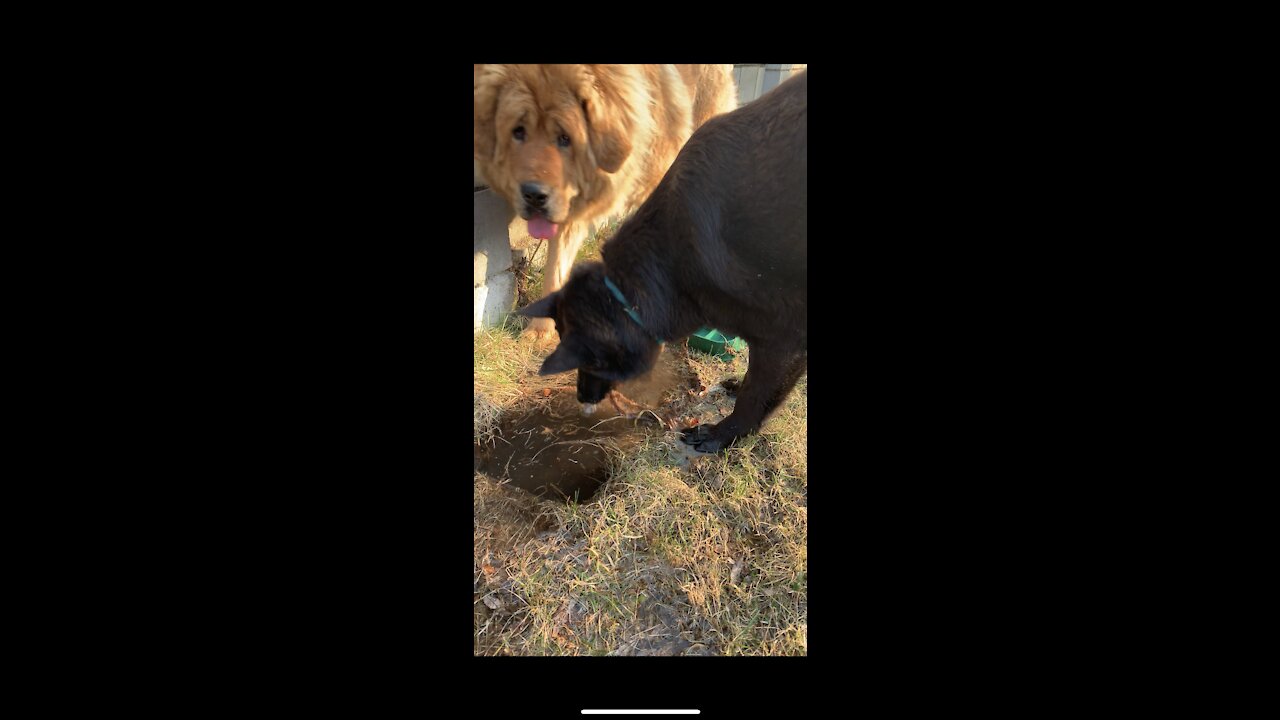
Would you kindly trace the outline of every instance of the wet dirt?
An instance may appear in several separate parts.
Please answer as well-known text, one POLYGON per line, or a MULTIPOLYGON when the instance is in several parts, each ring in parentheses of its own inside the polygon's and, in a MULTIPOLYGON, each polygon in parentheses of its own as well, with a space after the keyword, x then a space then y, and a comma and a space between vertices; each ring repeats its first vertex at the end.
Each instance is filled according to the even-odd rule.
POLYGON ((502 416, 494 440, 474 446, 474 469, 502 482, 507 481, 542 498, 587 502, 610 477, 613 460, 651 434, 660 434, 670 429, 669 406, 679 401, 696 376, 683 353, 666 351, 649 374, 620 385, 618 391, 637 406, 621 403, 619 408, 607 400, 597 405, 593 414, 584 415, 573 385, 535 390, 529 400, 502 416))

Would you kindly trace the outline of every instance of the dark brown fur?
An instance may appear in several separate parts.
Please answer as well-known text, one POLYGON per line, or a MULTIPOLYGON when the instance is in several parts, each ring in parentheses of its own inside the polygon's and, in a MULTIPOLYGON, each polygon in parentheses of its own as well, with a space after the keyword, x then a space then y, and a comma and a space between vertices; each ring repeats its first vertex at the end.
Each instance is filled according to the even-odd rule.
POLYGON ((678 341, 703 324, 743 337, 750 345, 750 363, 732 414, 718 424, 700 426, 685 433, 686 442, 711 453, 756 430, 783 401, 807 367, 807 71, 787 81, 752 104, 712 119, 694 134, 651 196, 603 249, 603 263, 588 263, 576 270, 564 288, 525 309, 527 316, 554 318, 561 343, 543 364, 542 375, 579 369, 579 401, 598 403, 618 382, 650 370, 659 352, 658 338, 678 341), (634 321, 604 285, 606 276, 619 287, 642 321, 634 321))

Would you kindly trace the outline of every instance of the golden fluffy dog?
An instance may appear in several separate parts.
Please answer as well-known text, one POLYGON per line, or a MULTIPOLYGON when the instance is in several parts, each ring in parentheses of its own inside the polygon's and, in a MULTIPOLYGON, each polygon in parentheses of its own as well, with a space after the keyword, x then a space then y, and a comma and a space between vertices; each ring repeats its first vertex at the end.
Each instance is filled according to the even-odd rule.
MULTIPOLYGON (((611 216, 637 208, 660 181, 691 133, 709 118, 737 108, 737 91, 732 76, 732 65, 474 65, 473 70, 474 161, 482 177, 528 224, 529 235, 549 241, 542 291, 545 296, 562 288, 582 241, 611 216)), ((540 339, 550 339, 555 325, 547 318, 535 318, 525 331, 540 339)))

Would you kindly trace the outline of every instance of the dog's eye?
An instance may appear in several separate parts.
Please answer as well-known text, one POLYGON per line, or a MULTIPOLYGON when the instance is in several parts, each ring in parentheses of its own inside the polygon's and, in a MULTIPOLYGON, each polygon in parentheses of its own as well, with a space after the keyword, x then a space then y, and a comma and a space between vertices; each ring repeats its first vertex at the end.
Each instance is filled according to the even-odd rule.
POLYGON ((561 133, 557 139, 558 145, 563 148, 566 148, 570 146, 571 141, 568 135, 561 133))
POLYGON ((514 129, 513 134, 515 140, 523 142, 525 138, 525 129, 521 126, 519 126, 514 129))

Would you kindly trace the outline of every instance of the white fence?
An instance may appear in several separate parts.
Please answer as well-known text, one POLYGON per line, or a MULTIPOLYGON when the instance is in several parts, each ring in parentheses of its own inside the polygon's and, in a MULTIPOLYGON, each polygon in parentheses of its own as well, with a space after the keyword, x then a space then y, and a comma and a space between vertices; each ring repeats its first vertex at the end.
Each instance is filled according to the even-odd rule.
POLYGON ((792 76, 804 70, 808 66, 804 64, 735 64, 733 73, 739 92, 739 104, 744 105, 758 98, 766 92, 792 76))

